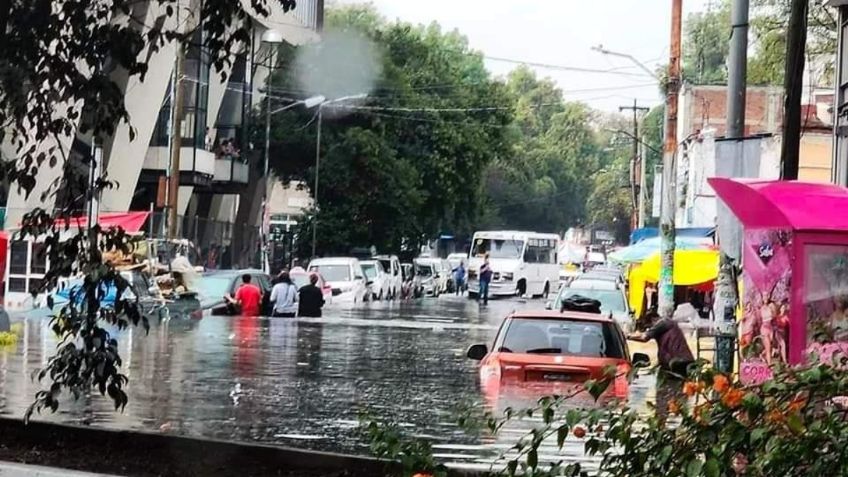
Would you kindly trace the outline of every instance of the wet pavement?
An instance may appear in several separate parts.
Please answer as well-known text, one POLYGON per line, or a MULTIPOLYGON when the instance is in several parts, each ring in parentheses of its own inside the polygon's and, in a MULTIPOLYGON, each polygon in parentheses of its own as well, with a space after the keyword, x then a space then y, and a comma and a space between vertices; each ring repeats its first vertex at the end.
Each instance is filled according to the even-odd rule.
MULTIPOLYGON (((438 457, 452 464, 487 469, 493 457, 510 446, 533 421, 512 425, 498 438, 470 436, 457 427, 456 418, 461 409, 481 407, 482 398, 477 381, 476 362, 464 358, 466 348, 473 343, 490 343, 502 318, 512 310, 543 308, 543 300, 498 300, 481 309, 477 303, 461 297, 446 296, 410 302, 381 302, 350 309, 327 307, 324 319, 281 319, 207 316, 196 320, 173 320, 153 325, 148 336, 139 328, 116 333, 128 377, 130 402, 123 413, 114 412, 111 400, 97 395, 62 402, 59 412, 36 417, 40 420, 274 444, 362 454, 369 452, 357 430, 359 414, 364 413, 399 423, 415 435, 431 438, 438 457)), ((16 347, 0 348, 0 416, 21 417, 40 386, 30 375, 46 363, 55 348, 55 340, 45 318, 30 317, 23 322, 23 335, 16 347)), ((652 399, 653 380, 643 375, 631 387, 631 405, 644 408, 646 399, 652 399)), ((582 443, 569 441, 561 458, 592 462, 582 456, 582 443)), ((541 457, 558 460, 554 447, 546 445, 541 457)))

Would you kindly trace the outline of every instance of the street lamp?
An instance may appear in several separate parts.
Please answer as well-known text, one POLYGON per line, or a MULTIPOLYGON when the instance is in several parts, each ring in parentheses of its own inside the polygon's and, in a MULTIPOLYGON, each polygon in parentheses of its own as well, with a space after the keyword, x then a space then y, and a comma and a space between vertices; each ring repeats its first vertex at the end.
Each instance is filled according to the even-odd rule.
POLYGON ((312 231, 312 257, 316 257, 317 229, 318 191, 319 183, 320 150, 321 146, 321 139, 323 112, 323 106, 330 105, 352 100, 367 98, 367 93, 360 93, 360 94, 345 96, 330 100, 322 101, 318 106, 317 128, 316 147, 315 176, 313 191, 314 201, 313 205, 316 212, 313 218, 312 231))
POLYGON ((603 47, 603 45, 600 45, 591 47, 592 50, 600 53, 605 55, 614 56, 625 58, 629 60, 657 81, 661 81, 661 78, 653 71, 630 54, 622 53, 609 50, 603 47))
MULTIPOLYGON (((262 268, 265 273, 270 273, 269 248, 269 240, 268 242, 270 224, 268 219, 271 181, 269 177, 270 165, 269 151, 270 147, 270 128, 272 115, 301 105, 307 108, 313 108, 326 102, 326 98, 319 95, 300 100, 274 110, 271 109, 272 95, 270 89, 272 67, 270 63, 273 57, 270 50, 268 56, 268 66, 269 73, 268 87, 265 92, 266 104, 265 144, 264 157, 264 176, 265 181, 262 205, 261 245, 262 255, 262 268)), ((261 43, 271 45, 277 45, 283 43, 283 37, 281 33, 272 29, 268 29, 261 35, 261 43)))

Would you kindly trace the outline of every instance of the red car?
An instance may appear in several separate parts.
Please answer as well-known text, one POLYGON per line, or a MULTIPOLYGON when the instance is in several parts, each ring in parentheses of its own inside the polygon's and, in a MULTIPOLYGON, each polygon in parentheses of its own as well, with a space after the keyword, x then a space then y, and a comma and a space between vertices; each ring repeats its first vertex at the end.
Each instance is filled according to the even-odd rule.
MULTIPOLYGON (((545 395, 570 395, 583 388, 585 380, 603 378, 605 370, 610 366, 617 368, 617 376, 604 395, 605 398, 626 399, 629 389, 627 374, 633 362, 649 362, 648 356, 637 352, 631 361, 625 336, 617 323, 607 315, 565 311, 527 311, 513 313, 505 318, 496 336, 492 350, 481 344, 471 346, 466 356, 480 361, 480 381, 482 390, 489 405, 493 407, 503 407, 505 399, 511 406, 514 401, 531 401, 545 395)), ((586 392, 575 399, 592 399, 586 392)))
MULTIPOLYGON (((307 272, 290 272, 290 277, 295 286, 299 289, 304 286, 310 283, 309 275, 313 272, 307 272)), ((324 298, 325 304, 331 304, 333 296, 332 291, 332 287, 324 281, 323 277, 319 274, 319 278, 316 286, 321 289, 324 298)))

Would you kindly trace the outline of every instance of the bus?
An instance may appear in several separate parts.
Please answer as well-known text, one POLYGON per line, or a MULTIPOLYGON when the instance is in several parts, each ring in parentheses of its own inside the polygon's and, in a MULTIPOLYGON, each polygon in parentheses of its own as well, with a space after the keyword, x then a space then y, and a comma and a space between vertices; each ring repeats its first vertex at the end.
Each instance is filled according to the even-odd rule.
POLYGON ((476 298, 479 294, 479 270, 485 256, 488 252, 493 275, 489 288, 489 296, 518 296, 547 297, 549 293, 557 290, 559 279, 559 267, 557 257, 560 238, 557 234, 548 234, 520 231, 479 231, 474 234, 468 257, 468 287, 469 297, 476 298))

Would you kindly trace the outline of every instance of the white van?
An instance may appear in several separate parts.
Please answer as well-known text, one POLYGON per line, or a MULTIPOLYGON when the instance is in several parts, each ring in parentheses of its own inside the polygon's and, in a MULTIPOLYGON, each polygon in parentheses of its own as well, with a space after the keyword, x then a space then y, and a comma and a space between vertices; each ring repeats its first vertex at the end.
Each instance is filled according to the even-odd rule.
POLYGON ((358 258, 346 257, 316 258, 309 263, 308 271, 319 273, 331 288, 334 302, 348 302, 357 303, 368 301, 369 297, 367 281, 358 258))
POLYGON ((489 287, 489 296, 540 296, 547 297, 550 292, 558 290, 559 270, 557 255, 560 239, 558 235, 519 231, 481 231, 474 234, 468 260, 468 287, 469 297, 477 297, 479 293, 479 271, 484 255, 488 253, 493 274, 489 287))
POLYGON ((374 259, 379 261, 382 265, 385 271, 389 285, 390 294, 387 295, 386 298, 395 299, 399 297, 403 286, 403 275, 400 262, 397 256, 393 255, 379 255, 374 257, 374 259))

